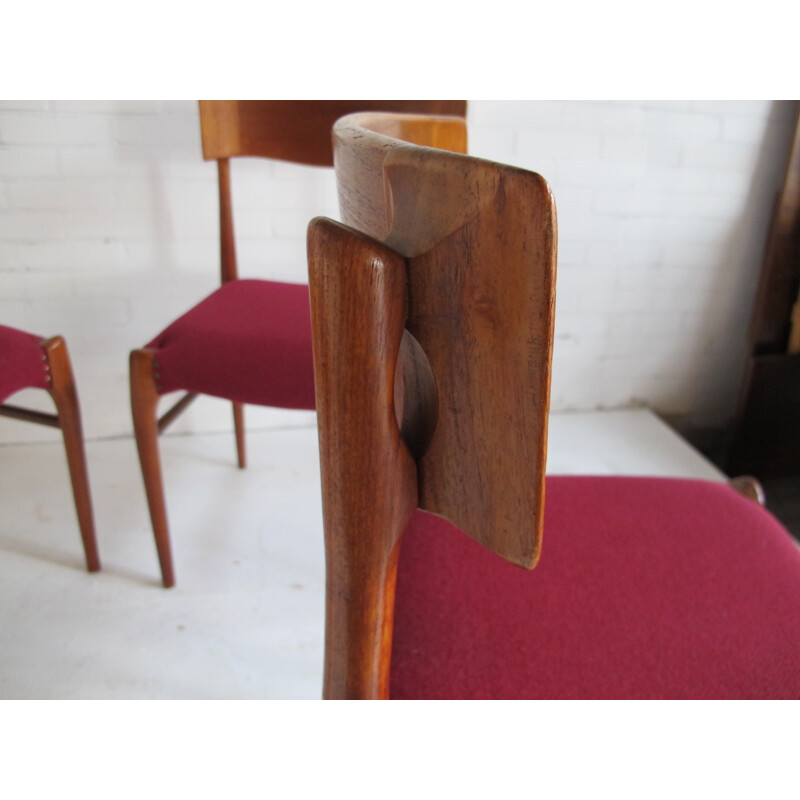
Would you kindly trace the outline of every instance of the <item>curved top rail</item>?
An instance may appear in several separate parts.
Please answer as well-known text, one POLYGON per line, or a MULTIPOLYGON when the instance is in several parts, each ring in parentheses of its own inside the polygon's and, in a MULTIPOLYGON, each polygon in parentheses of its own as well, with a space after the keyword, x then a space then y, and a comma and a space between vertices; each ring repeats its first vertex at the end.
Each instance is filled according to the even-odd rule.
POLYGON ((334 125, 334 157, 343 223, 385 244, 407 260, 407 328, 427 358, 438 392, 438 419, 425 452, 417 458, 420 508, 442 515, 505 559, 530 568, 537 562, 541 538, 555 295, 556 221, 554 201, 546 181, 535 173, 464 155, 466 136, 463 119, 370 113, 347 116, 334 125))
POLYGON ((450 114, 462 117, 466 115, 466 101, 459 100, 200 100, 199 105, 204 159, 208 160, 242 156, 257 156, 319 166, 331 166, 333 162, 331 143, 331 131, 336 120, 345 115, 360 111, 376 110, 423 114, 450 114))

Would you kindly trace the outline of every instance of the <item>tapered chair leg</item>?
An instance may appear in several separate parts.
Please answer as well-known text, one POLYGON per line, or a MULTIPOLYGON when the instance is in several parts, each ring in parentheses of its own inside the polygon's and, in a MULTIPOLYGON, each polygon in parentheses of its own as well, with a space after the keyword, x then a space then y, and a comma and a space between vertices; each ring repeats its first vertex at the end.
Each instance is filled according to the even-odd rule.
POLYGON ((131 400, 134 430, 162 576, 163 586, 174 587, 175 581, 160 460, 158 446, 158 432, 157 407, 159 396, 154 375, 154 351, 144 349, 132 351, 130 355, 130 378, 131 400))
POLYGON ((246 465, 245 423, 244 418, 244 404, 238 403, 233 403, 233 412, 237 451, 238 464, 239 468, 244 469, 246 465))
POLYGON ((95 572, 100 570, 100 564, 89 485, 78 397, 66 343, 62 337, 58 336, 47 340, 42 343, 48 369, 49 391, 54 401, 63 437, 80 531, 83 543, 88 571, 95 572))

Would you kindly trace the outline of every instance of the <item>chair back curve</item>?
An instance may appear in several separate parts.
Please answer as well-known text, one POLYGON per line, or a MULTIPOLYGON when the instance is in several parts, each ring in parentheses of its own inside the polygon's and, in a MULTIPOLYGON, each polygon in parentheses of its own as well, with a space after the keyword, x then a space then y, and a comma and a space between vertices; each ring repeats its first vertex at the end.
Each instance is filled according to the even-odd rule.
MULTIPOLYGON (((429 442, 411 442, 418 452, 419 507, 443 516, 502 557, 528 568, 535 566, 541 538, 555 295, 556 219, 554 202, 548 184, 535 173, 463 155, 466 141, 464 120, 373 114, 343 118, 334 128, 335 163, 343 223, 381 242, 406 259, 407 289, 405 328, 427 358, 438 394, 438 408, 429 442)), ((413 404, 420 391, 415 387, 404 400, 413 404)))
POLYGON ((333 166, 331 131, 336 119, 358 111, 377 110, 423 114, 445 114, 465 117, 466 101, 454 100, 201 100, 199 104, 203 155, 206 160, 223 159, 238 156, 256 156, 320 166, 333 166))
POLYGON ((370 113, 346 116, 334 126, 334 159, 343 224, 313 219, 308 232, 309 276, 326 550, 326 697, 387 697, 397 559, 403 531, 417 508, 438 514, 505 559, 531 569, 538 559, 543 518, 547 423, 553 334, 557 219, 549 186, 538 174, 467 156, 463 119, 370 113))

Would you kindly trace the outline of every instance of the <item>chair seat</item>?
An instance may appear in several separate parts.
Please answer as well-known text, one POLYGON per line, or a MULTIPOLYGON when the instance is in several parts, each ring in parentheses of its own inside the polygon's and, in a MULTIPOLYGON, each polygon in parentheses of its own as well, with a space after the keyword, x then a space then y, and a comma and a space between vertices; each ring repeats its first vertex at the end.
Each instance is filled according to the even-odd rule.
POLYGON ((235 280, 226 283, 170 325, 146 346, 157 350, 158 388, 161 394, 181 389, 211 395, 238 402, 297 409, 314 409, 315 402, 308 286, 257 280, 235 280))
POLYGON ((539 565, 530 573, 501 560, 440 518, 419 511, 404 535, 398 575, 391 676, 392 698, 597 699, 659 699, 800 698, 800 549, 770 513, 723 484, 692 480, 606 477, 553 477, 548 479, 543 547, 539 565))
POLYGON ((0 326, 0 403, 16 392, 26 388, 47 388, 46 372, 44 368, 43 351, 41 345, 42 337, 5 326, 0 326))

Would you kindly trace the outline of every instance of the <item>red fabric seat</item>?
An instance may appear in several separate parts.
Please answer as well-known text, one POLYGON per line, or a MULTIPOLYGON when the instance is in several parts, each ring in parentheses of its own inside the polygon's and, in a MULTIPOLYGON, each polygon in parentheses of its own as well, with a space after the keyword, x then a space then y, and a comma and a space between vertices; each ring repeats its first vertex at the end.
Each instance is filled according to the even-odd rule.
POLYGON ((0 326, 0 403, 16 392, 26 388, 47 388, 46 372, 44 368, 43 351, 41 345, 42 337, 5 326, 0 326))
POLYGON ((651 698, 723 699, 742 698, 800 698, 800 553, 794 541, 768 512, 723 484, 690 480, 606 477, 555 477, 548 479, 543 547, 539 565, 530 573, 505 562, 438 517, 418 512, 405 534, 400 555, 391 672, 392 698, 598 699, 651 698))
POLYGON ((170 325, 146 347, 158 350, 156 357, 159 394, 182 390, 211 395, 238 402, 287 408, 314 409, 315 401, 308 286, 257 280, 234 280, 226 283, 170 325))

